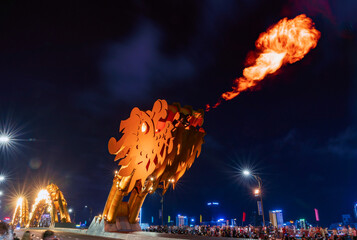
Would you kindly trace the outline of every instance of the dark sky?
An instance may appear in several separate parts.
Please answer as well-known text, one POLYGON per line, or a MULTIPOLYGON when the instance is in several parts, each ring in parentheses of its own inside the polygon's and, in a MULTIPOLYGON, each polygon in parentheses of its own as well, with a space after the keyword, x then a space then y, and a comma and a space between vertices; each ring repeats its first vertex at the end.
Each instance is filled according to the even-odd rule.
MULTIPOLYGON (((321 224, 325 225, 341 220, 341 214, 352 213, 353 204, 357 199, 356 183, 357 161, 357 17, 357 4, 355 0, 296 0, 264 1, 260 0, 154 1, 123 1, 107 2, 71 1, 67 2, 2 0, 0 6, 0 114, 1 130, 7 127, 17 132, 17 139, 35 139, 35 141, 18 141, 14 148, 0 153, 0 170, 9 176, 7 183, 1 187, 5 190, 4 200, 22 189, 33 199, 35 185, 49 181, 55 182, 64 193, 69 205, 75 209, 79 220, 84 214, 84 205, 92 206, 94 215, 102 211, 112 183, 113 173, 117 166, 107 149, 108 140, 114 135, 117 139, 120 121, 129 117, 131 109, 136 106, 143 110, 150 109, 157 98, 190 105, 197 109, 204 107, 206 103, 215 103, 221 93, 231 89, 233 79, 241 75, 247 54, 255 48, 254 44, 260 33, 284 17, 292 18, 302 13, 312 18, 321 34, 320 42, 302 61, 284 67, 275 74, 266 78, 256 89, 244 93, 205 115, 204 129, 207 133, 201 155, 177 185, 177 189, 168 191, 165 197, 165 218, 179 213, 197 217, 204 212, 208 201, 220 201, 222 218, 240 218, 244 210, 249 218, 257 203, 250 193, 255 183, 239 176, 239 169, 250 165, 263 180, 266 219, 268 210, 283 209, 285 221, 304 217, 314 224, 314 208, 319 209, 321 224)), ((149 222, 152 215, 157 221, 160 202, 158 194, 147 197, 143 207, 145 222, 149 222)), ((3 203, 1 216, 6 216, 10 208, 3 203)))

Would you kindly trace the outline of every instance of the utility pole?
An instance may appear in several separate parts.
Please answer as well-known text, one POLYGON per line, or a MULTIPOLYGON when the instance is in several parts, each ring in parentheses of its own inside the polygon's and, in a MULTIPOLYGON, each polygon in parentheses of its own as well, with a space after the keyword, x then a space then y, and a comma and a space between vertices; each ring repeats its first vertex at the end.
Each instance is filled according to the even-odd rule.
POLYGON ((164 195, 161 195, 161 212, 162 222, 162 226, 164 226, 164 217, 163 208, 164 204, 163 206, 164 202, 164 195))

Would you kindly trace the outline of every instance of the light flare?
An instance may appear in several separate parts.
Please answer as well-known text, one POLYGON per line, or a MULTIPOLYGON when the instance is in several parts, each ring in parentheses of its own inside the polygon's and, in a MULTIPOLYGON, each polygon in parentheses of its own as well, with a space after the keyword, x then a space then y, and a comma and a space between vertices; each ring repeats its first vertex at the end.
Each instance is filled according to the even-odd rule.
POLYGON ((48 207, 48 211, 51 212, 52 208, 52 201, 49 192, 45 189, 41 189, 38 194, 36 200, 35 198, 35 202, 32 206, 32 210, 29 216, 29 220, 30 218, 31 220, 33 215, 37 209, 37 207, 40 203, 45 202, 45 203, 48 207))
POLYGON ((14 223, 16 216, 17 210, 20 209, 19 218, 20 223, 21 225, 22 216, 22 212, 23 198, 21 197, 19 197, 17 201, 16 207, 14 212, 12 220, 12 224, 14 223))
POLYGON ((230 100, 236 97, 242 92, 255 86, 269 74, 273 74, 285 64, 290 63, 294 63, 302 59, 311 49, 315 48, 320 37, 320 33, 314 26, 314 22, 304 14, 302 14, 292 19, 284 18, 265 32, 261 34, 255 44, 259 56, 255 60, 254 65, 248 67, 243 70, 243 76, 236 79, 231 91, 228 91, 222 94, 221 97, 215 105, 211 106, 207 104, 206 107, 206 111, 219 106, 222 100, 230 100))

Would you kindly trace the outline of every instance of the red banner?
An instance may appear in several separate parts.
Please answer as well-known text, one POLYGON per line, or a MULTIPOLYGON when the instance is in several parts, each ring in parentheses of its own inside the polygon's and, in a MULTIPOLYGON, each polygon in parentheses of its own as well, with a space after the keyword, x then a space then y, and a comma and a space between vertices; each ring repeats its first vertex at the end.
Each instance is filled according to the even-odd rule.
POLYGON ((246 213, 244 211, 243 214, 242 222, 245 222, 246 218, 246 213))

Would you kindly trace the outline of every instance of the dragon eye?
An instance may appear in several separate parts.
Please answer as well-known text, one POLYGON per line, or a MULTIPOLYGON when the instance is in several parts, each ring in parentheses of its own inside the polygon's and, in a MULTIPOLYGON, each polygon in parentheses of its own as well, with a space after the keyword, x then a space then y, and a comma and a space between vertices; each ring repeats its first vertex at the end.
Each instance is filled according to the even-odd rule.
POLYGON ((149 130, 149 127, 147 123, 145 122, 143 122, 141 126, 141 131, 146 134, 149 130))

